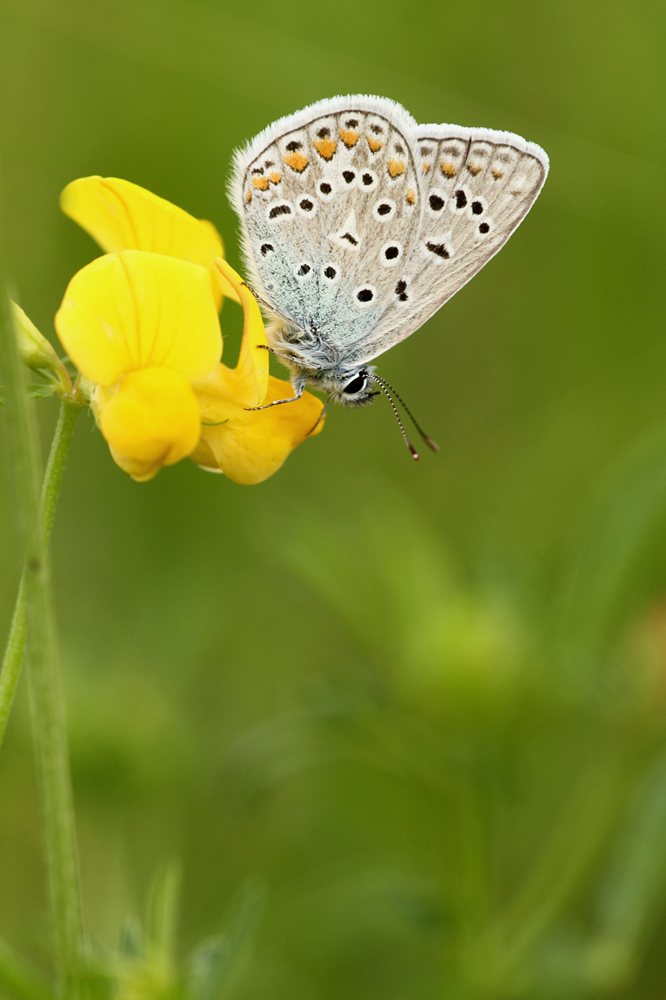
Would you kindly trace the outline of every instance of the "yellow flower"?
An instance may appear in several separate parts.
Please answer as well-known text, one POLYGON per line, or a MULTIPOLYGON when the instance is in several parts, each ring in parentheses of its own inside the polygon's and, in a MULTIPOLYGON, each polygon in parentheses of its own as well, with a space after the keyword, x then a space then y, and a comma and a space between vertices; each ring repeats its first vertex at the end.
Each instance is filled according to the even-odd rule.
POLYGON ((70 282, 56 317, 56 329, 67 353, 80 372, 95 386, 91 400, 99 419, 100 427, 118 465, 140 482, 152 478, 163 465, 171 465, 192 453, 200 437, 200 411, 191 384, 212 371, 222 352, 221 334, 208 272, 202 266, 155 253, 131 250, 101 256, 78 272, 70 282))
POLYGON ((242 484, 260 483, 279 468, 293 448, 322 427, 322 402, 306 392, 299 401, 257 411, 250 408, 293 395, 290 383, 269 377, 267 343, 261 312, 251 291, 221 257, 222 243, 214 228, 145 190, 124 180, 89 177, 72 182, 62 194, 62 208, 110 252, 82 269, 70 282, 56 320, 57 332, 70 358, 93 387, 91 401, 103 434, 118 465, 140 482, 150 479, 163 467, 190 455, 201 467, 222 473, 242 484), (233 370, 220 363, 222 343, 217 311, 223 294, 241 303, 244 313, 244 329, 238 364, 233 370))
POLYGON ((266 342, 262 318, 254 296, 224 260, 218 259, 216 263, 222 274, 239 295, 244 311, 244 331, 238 363, 234 370, 219 363, 212 373, 193 386, 201 407, 203 424, 200 443, 191 458, 207 470, 223 472, 236 482, 248 485, 261 482, 278 470, 292 450, 309 436, 319 433, 323 425, 321 401, 306 391, 299 400, 259 411, 252 411, 247 408, 291 397, 294 393, 291 384, 268 375, 268 351, 256 348, 266 342), (264 356, 265 364, 257 366, 264 356))
POLYGON ((115 252, 132 249, 162 254, 205 266, 210 273, 213 292, 218 309, 223 293, 238 301, 236 293, 224 286, 213 263, 216 257, 224 256, 222 240, 214 226, 206 220, 198 220, 183 210, 137 185, 121 179, 91 176, 74 180, 62 192, 60 202, 62 211, 87 231, 106 252, 115 252))

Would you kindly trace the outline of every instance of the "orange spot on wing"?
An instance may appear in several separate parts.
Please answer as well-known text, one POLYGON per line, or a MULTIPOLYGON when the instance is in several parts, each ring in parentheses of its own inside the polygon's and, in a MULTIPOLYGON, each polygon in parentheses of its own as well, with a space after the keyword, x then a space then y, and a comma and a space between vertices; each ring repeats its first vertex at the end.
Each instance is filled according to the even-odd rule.
POLYGON ((288 154, 284 158, 284 162, 294 170, 300 173, 308 166, 309 158, 303 153, 299 151, 288 154))
POLYGON ((405 164, 403 161, 395 159, 389 159, 387 164, 389 173, 392 178, 395 178, 401 175, 405 172, 405 164))
POLYGON ((431 167, 431 164, 426 162, 421 165, 421 167, 422 173, 426 174, 430 171, 431 167))
POLYGON ((475 176, 482 171, 483 167, 478 164, 468 164, 467 168, 470 173, 475 176))
POLYGON ((359 132, 342 128, 341 127, 340 132, 342 140, 347 147, 350 148, 354 147, 358 141, 359 137, 359 132))
POLYGON ((441 172, 446 176, 451 178, 456 176, 457 170, 456 166, 452 162, 443 160, 440 166, 441 172))
POLYGON ((367 135, 366 137, 369 148, 374 153, 378 151, 382 148, 383 144, 383 140, 367 135))
POLYGON ((246 204, 250 203, 252 199, 252 192, 250 188, 248 188, 245 196, 245 200, 246 204))
POLYGON ((500 179, 504 174, 504 172, 496 168, 492 169, 492 174, 495 179, 500 179))
POLYGON ((263 191, 267 190, 269 186, 269 181, 267 177, 261 176, 256 176, 252 178, 252 183, 255 189, 263 191))
POLYGON ((408 204, 413 205, 416 199, 416 194, 413 189, 409 188, 406 195, 406 200, 408 204))
POLYGON ((272 184, 277 185, 281 179, 281 175, 274 171, 269 174, 269 180, 272 184))
POLYGON ((330 160, 333 156, 337 147, 337 142, 329 138, 320 140, 314 142, 314 147, 324 160, 330 160))

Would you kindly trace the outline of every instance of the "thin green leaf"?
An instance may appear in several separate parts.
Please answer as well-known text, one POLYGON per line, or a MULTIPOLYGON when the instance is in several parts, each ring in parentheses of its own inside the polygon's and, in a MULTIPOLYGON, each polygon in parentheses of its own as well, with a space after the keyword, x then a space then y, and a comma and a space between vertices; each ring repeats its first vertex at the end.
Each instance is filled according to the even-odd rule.
POLYGON ((175 944, 181 876, 180 865, 174 860, 163 865, 155 874, 148 895, 146 915, 146 934, 153 958, 162 968, 163 974, 170 976, 175 968, 175 944))
POLYGON ((134 917, 129 917, 123 924, 121 930, 119 944, 119 951, 122 956, 128 958, 136 959, 145 957, 146 946, 145 935, 143 928, 139 920, 134 917))
POLYGON ((590 952, 589 965, 593 980, 619 986, 636 969, 640 955, 664 907, 664 889, 666 885, 666 756, 661 756, 641 788, 616 850, 614 861, 600 894, 598 907, 599 930, 590 952))
POLYGON ((245 971, 251 955, 251 950, 264 907, 266 893, 263 885, 258 879, 251 879, 243 886, 240 899, 232 915, 227 932, 203 941, 193 953, 190 960, 190 968, 187 986, 187 996, 192 1000, 227 1000, 232 994, 245 971))
POLYGON ((612 469, 598 498, 593 512, 577 545, 577 554, 563 589, 560 635, 569 659, 573 650, 584 657, 595 657, 608 639, 616 622, 624 617, 628 606, 636 599, 636 572, 652 541, 664 527, 666 520, 666 427, 662 426, 647 437, 612 469))

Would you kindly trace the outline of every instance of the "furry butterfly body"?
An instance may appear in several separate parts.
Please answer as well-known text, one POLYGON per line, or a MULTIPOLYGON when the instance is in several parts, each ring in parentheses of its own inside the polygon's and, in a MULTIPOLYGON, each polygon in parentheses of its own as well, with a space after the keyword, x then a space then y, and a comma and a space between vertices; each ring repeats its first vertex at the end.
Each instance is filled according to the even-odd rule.
POLYGON ((540 147, 510 133, 448 125, 418 125, 401 105, 383 98, 354 95, 318 102, 269 126, 236 155, 229 196, 241 222, 243 249, 254 292, 275 319, 269 328, 270 347, 290 368, 296 398, 309 383, 344 405, 362 405, 372 399, 373 360, 414 332, 500 249, 531 208, 548 174, 548 157, 540 147))

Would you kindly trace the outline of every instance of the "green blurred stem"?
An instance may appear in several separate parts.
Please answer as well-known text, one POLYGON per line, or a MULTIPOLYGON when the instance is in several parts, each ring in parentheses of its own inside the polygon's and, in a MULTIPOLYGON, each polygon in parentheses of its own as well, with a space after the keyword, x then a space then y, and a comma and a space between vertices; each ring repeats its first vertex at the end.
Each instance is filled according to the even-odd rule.
MULTIPOLYGON (((73 431, 81 409, 79 405, 63 399, 42 486, 40 512, 45 550, 48 547, 57 501, 73 431)), ((0 747, 3 741, 21 669, 27 634, 25 582, 25 571, 21 579, 0 674, 0 747)))
POLYGON ((25 608, 27 631, 27 658, 33 731, 45 836, 48 877, 56 954, 59 998, 71 1000, 77 996, 79 964, 82 954, 82 923, 75 828, 64 709, 61 687, 45 534, 40 513, 40 464, 38 430, 34 405, 29 397, 4 283, 0 277, 0 358, 4 372, 7 401, 6 418, 23 543, 25 608))

